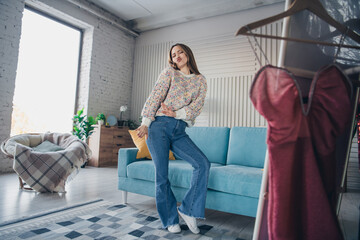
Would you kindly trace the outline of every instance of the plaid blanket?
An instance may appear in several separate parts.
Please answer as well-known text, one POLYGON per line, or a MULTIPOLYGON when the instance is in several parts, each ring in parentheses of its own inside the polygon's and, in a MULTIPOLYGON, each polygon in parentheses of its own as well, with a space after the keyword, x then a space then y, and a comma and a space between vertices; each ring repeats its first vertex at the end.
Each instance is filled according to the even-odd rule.
POLYGON ((43 141, 49 141, 62 147, 64 150, 53 152, 40 152, 34 151, 31 147, 20 144, 15 144, 15 150, 13 168, 15 171, 30 187, 39 192, 65 192, 65 184, 69 176, 77 173, 82 165, 91 157, 91 151, 87 145, 76 137, 70 134, 49 133, 45 133, 43 137, 43 141))

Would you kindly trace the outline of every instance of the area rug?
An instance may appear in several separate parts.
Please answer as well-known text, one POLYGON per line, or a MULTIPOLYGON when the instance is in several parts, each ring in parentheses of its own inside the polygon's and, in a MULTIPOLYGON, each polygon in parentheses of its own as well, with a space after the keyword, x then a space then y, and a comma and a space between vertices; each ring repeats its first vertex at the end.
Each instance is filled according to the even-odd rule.
POLYGON ((107 201, 98 200, 93 202, 50 212, 19 220, 7 223, 0 224, 0 239, 38 239, 100 239, 113 240, 117 239, 126 240, 136 239, 157 240, 180 239, 241 239, 234 232, 224 229, 217 228, 213 226, 199 223, 200 233, 199 235, 192 234, 185 224, 181 223, 182 232, 178 234, 169 233, 167 230, 161 228, 161 223, 155 209, 147 210, 139 209, 132 205, 115 204, 107 201))

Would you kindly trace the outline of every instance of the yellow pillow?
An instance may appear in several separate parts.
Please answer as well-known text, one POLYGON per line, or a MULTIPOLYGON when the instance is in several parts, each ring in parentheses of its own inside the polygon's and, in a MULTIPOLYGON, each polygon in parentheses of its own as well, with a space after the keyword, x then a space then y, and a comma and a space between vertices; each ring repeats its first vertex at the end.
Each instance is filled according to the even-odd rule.
MULTIPOLYGON (((138 152, 136 158, 138 159, 145 158, 152 159, 146 143, 145 138, 145 137, 142 138, 138 137, 137 132, 136 130, 129 130, 129 132, 131 136, 134 143, 138 149, 138 152)), ((169 155, 169 159, 171 160, 175 160, 175 158, 172 152, 170 150, 169 155)))

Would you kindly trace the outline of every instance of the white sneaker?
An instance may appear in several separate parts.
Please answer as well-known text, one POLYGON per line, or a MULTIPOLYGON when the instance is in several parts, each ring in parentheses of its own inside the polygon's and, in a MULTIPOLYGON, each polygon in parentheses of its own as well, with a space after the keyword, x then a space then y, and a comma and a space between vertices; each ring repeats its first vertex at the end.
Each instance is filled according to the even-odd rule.
POLYGON ((168 228, 167 228, 169 232, 174 233, 180 233, 181 231, 180 225, 179 224, 175 224, 175 225, 168 226, 168 228))
POLYGON ((194 217, 189 216, 184 214, 185 213, 182 213, 178 210, 179 215, 181 216, 189 228, 191 232, 195 233, 193 234, 198 234, 200 233, 200 229, 197 226, 196 218, 194 217))

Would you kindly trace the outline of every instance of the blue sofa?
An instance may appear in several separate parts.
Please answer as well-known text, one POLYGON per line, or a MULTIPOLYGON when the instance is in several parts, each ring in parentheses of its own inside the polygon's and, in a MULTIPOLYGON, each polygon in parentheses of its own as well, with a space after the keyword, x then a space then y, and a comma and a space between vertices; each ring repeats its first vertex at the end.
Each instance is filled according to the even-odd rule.
MULTIPOLYGON (((211 163, 206 204, 206 208, 232 213, 254 217, 256 216, 257 206, 261 183, 266 147, 266 128, 236 127, 231 128, 223 127, 193 127, 185 129, 189 136, 208 158, 211 163)), ((120 148, 118 158, 118 189, 123 191, 124 203, 126 200, 127 192, 130 192, 155 197, 155 188, 154 184, 155 176, 155 170, 152 160, 142 159, 136 159, 137 148, 120 148)), ((169 178, 176 199, 180 202, 189 187, 192 173, 192 168, 190 164, 185 161, 176 158, 176 160, 169 160, 169 178)))

